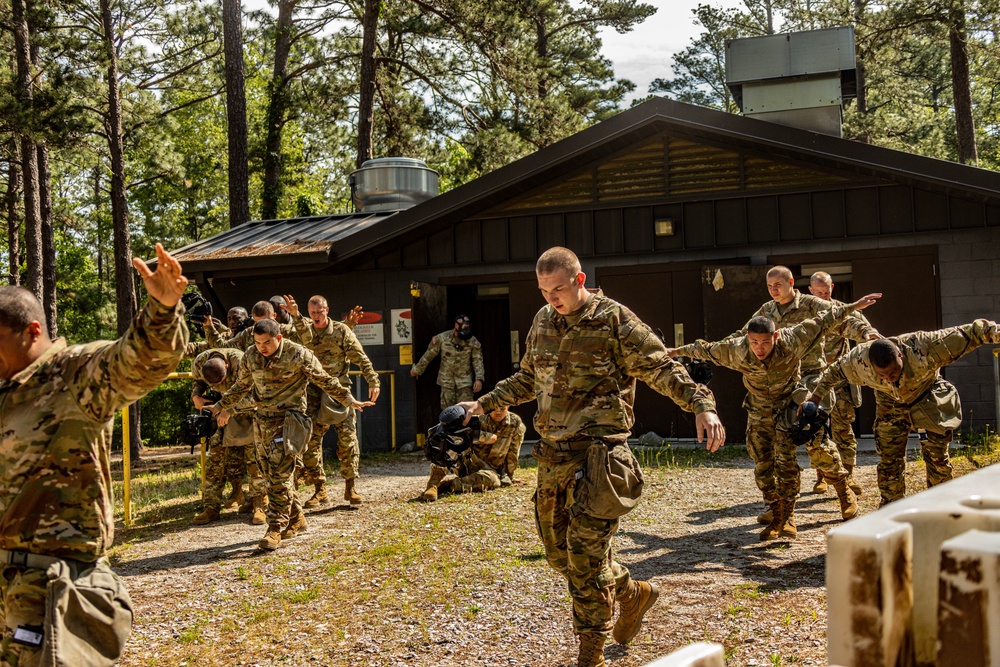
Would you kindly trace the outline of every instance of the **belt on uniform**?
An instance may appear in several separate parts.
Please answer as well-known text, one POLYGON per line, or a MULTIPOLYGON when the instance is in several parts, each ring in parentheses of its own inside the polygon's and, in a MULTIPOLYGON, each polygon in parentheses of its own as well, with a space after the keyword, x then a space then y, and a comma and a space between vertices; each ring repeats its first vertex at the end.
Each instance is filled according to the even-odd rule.
POLYGON ((41 555, 23 551, 15 551, 0 549, 0 563, 21 567, 46 570, 52 565, 61 561, 65 562, 78 573, 93 566, 95 564, 66 558, 60 558, 52 556, 41 555))
POLYGON ((259 417, 264 418, 283 418, 285 414, 285 411, 266 411, 258 409, 255 414, 259 417))

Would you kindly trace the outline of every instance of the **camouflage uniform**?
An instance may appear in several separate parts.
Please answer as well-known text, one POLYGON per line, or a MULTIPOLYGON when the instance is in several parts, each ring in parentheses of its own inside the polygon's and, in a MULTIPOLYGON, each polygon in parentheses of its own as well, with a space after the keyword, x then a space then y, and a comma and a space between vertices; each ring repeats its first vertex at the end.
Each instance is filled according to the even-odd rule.
MULTIPOLYGON (((833 302, 823 300, 811 295, 802 293, 796 288, 792 302, 781 304, 774 300, 764 303, 753 316, 763 316, 773 321, 778 330, 798 324, 806 320, 818 318, 833 306, 833 302)), ((801 371, 803 384, 812 386, 826 365, 825 351, 825 337, 821 336, 814 341, 801 357, 801 371)), ((877 332, 860 313, 854 312, 828 330, 825 336, 835 336, 857 341, 865 341, 869 335, 877 332)), ((760 419, 755 425, 754 433, 771 432, 775 429, 775 422, 781 415, 760 413, 760 419)), ((765 462, 758 473, 757 482, 760 488, 773 487, 773 482, 768 481, 770 466, 765 462)), ((769 447, 765 444, 758 452, 763 462, 768 455, 769 447)), ((747 333, 747 325, 742 330, 729 337, 729 340, 747 333)), ((748 422, 748 450, 750 447, 750 426, 748 422)))
POLYGON ((536 314, 525 344, 525 353, 517 373, 498 383, 494 390, 478 399, 485 412, 537 399, 534 425, 541 438, 532 451, 539 461, 535 499, 536 522, 549 564, 566 577, 573 602, 574 629, 578 634, 586 632, 605 636, 611 631, 615 599, 634 587, 628 570, 612 558, 611 541, 620 521, 600 519, 581 511, 571 516, 576 478, 592 444, 603 443, 610 448, 627 446, 627 438, 634 421, 633 406, 637 378, 692 412, 715 411, 714 397, 708 389, 691 381, 683 366, 670 358, 659 338, 627 308, 599 293, 591 295, 578 312, 564 317, 548 304, 536 314))
POLYGON ((831 366, 822 375, 817 392, 852 384, 873 387, 876 399, 875 435, 880 461, 877 468, 879 489, 883 504, 902 498, 906 494, 904 477, 906 446, 909 434, 915 427, 927 430, 927 440, 921 443, 929 487, 953 478, 948 449, 954 430, 961 424, 961 404, 955 387, 940 377, 940 368, 953 362, 982 345, 1000 343, 1000 327, 994 322, 980 318, 972 323, 929 332, 921 331, 888 338, 899 348, 903 358, 903 371, 897 383, 891 383, 878 377, 868 357, 870 344, 860 345, 831 366))
POLYGON ((307 423, 306 386, 311 382, 346 406, 353 400, 349 390, 324 371, 316 356, 304 346, 282 338, 274 355, 266 357, 254 347, 248 348, 239 367, 236 379, 232 386, 223 396, 218 405, 227 411, 240 403, 244 397, 253 390, 257 407, 254 426, 256 453, 267 485, 268 503, 267 515, 270 529, 281 531, 288 525, 290 515, 297 516, 302 510, 295 492, 292 479, 296 454, 288 451, 283 441, 275 442, 276 438, 284 438, 283 428, 286 412, 297 412, 307 423))
MULTIPOLYGON (((115 412, 156 388, 182 359, 188 336, 181 303, 169 309, 151 298, 121 339, 70 346, 58 338, 42 355, 10 380, 0 381, 0 417, 3 423, 3 445, 0 457, 0 548, 65 559, 80 572, 104 556, 113 539, 114 529, 110 453, 112 422, 115 412)), ((0 665, 36 664, 39 650, 12 641, 13 632, 20 626, 43 626, 48 580, 46 570, 3 564, 0 576, 0 610, 6 620, 0 650, 0 665)))
MULTIPOLYGON (((308 327, 302 336, 304 344, 314 353, 328 373, 337 378, 344 387, 353 388, 348 372, 352 362, 360 368, 370 388, 380 388, 380 380, 357 338, 346 324, 331 319, 325 329, 317 329, 313 326, 308 327)), ((337 433, 337 455, 340 462, 340 474, 345 479, 357 478, 360 450, 356 428, 356 414, 352 409, 347 418, 334 426, 337 433)), ((316 485, 325 481, 322 446, 323 438, 330 428, 328 424, 317 424, 314 418, 311 438, 303 457, 303 481, 316 485)), ((320 389, 310 386, 308 393, 309 415, 313 418, 320 405, 320 389)))
POLYGON ((518 414, 509 411, 502 421, 495 422, 489 414, 483 416, 481 423, 482 430, 497 435, 497 442, 492 445, 484 457, 497 471, 501 476, 505 475, 513 479, 514 472, 518 467, 518 459, 526 428, 518 414))
MULTIPOLYGON (((677 354, 711 362, 741 372, 748 393, 743 404, 748 413, 747 450, 755 464, 755 480, 767 504, 781 498, 793 502, 799 491, 800 470, 796 460, 796 447, 790 436, 787 412, 792 402, 793 391, 801 385, 800 361, 831 328, 839 327, 843 319, 855 311, 853 304, 826 309, 817 319, 807 319, 802 322, 779 330, 771 355, 762 361, 751 350, 747 335, 712 343, 701 340, 676 349, 677 354)), ((827 437, 818 437, 806 444, 811 463, 833 482, 847 476, 836 448, 827 437)))
MULTIPOLYGON (((233 336, 229 336, 230 330, 219 324, 217 328, 213 321, 212 326, 205 326, 205 333, 206 339, 211 348, 233 348, 245 351, 249 347, 254 345, 253 327, 249 327, 233 336)), ((301 313, 297 316, 291 316, 292 324, 279 324, 280 332, 283 338, 300 344, 312 324, 301 313)))
MULTIPOLYGON (((264 481, 256 457, 256 449, 254 445, 227 446, 225 435, 226 431, 242 431, 252 427, 254 404, 252 395, 248 395, 235 409, 229 424, 215 433, 209 441, 203 496, 204 508, 220 509, 222 505, 222 495, 226 480, 229 480, 234 490, 242 487, 243 469, 247 470, 249 477, 250 497, 263 496, 265 492, 264 481)), ((244 353, 234 348, 207 349, 192 362, 192 397, 204 397, 209 390, 221 395, 232 385, 244 353), (213 384, 205 380, 203 373, 204 364, 213 358, 220 358, 226 361, 228 368, 227 375, 221 383, 213 384)))
POLYGON ((452 329, 434 336, 426 352, 411 369, 419 375, 423 375, 432 360, 440 354, 441 358, 437 382, 441 390, 440 404, 442 409, 460 402, 474 400, 472 388, 476 380, 483 381, 485 373, 481 344, 473 335, 469 340, 461 340, 452 329))

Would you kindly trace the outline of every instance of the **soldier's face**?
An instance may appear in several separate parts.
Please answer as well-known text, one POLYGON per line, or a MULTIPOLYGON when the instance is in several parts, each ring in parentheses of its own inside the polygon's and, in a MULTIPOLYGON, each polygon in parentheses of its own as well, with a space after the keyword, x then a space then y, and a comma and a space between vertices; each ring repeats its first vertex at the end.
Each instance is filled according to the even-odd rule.
POLYGON ((895 383, 900 379, 903 369, 902 358, 897 352, 897 356, 894 362, 885 368, 880 368, 873 364, 874 371, 879 378, 890 383, 895 383))
POLYGON ((0 378, 8 379, 25 368, 28 364, 24 362, 27 350, 30 346, 31 340, 27 334, 27 330, 16 331, 11 327, 0 325, 0 378))
POLYGON ((272 356, 277 350, 282 337, 281 333, 275 337, 273 337, 267 334, 255 334, 253 335, 256 348, 263 356, 268 357, 272 356))
POLYGON ((821 282, 814 281, 810 283, 809 290, 811 294, 823 300, 829 301, 832 298, 833 284, 828 284, 821 282))
POLYGON ((585 303, 587 296, 587 290, 583 287, 585 280, 585 274, 581 272, 574 275, 565 270, 560 270, 547 274, 537 274, 539 290, 549 305, 561 314, 566 315, 576 312, 585 303))
POLYGON ((790 301, 794 298, 794 290, 793 279, 780 276, 776 276, 767 278, 767 288, 770 295, 776 302, 784 304, 790 301))
POLYGON ((506 408, 491 411, 490 414, 491 419, 496 422, 501 422, 505 418, 508 413, 509 408, 505 407, 506 408))
POLYGON ((228 313, 227 319, 229 328, 234 330, 246 316, 245 310, 241 309, 231 309, 228 313))
POLYGON ((329 309, 327 306, 323 306, 309 302, 308 309, 309 316, 315 326, 320 328, 325 327, 328 323, 328 313, 329 309))
POLYGON ((769 357, 773 350, 775 340, 777 336, 777 332, 763 334, 757 333, 748 333, 747 336, 749 345, 751 350, 758 359, 763 360, 769 357))

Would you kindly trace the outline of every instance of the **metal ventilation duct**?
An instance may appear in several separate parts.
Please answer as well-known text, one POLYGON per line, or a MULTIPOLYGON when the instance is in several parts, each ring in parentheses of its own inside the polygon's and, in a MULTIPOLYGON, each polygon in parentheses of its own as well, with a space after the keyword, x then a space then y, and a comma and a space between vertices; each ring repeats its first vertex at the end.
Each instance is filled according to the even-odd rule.
POLYGON ((839 27, 827 29, 731 40, 726 44, 726 69, 727 85, 745 116, 841 137, 842 101, 855 96, 857 85, 853 27, 839 27))
POLYGON ((395 211, 409 208, 438 195, 438 173, 428 167, 424 161, 411 158, 378 158, 365 161, 360 168, 351 173, 349 179, 354 205, 359 212, 395 211))

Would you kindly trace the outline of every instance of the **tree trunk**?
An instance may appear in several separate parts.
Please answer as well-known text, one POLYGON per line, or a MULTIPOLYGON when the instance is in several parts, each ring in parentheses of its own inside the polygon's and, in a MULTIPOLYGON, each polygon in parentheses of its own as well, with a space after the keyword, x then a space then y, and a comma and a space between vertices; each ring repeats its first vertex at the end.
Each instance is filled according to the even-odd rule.
POLYGON ((978 165, 978 160, 969 71, 969 58, 967 40, 965 12, 961 2, 951 10, 949 33, 953 95, 955 108, 957 142, 960 162, 964 164, 978 165))
POLYGON ((363 36, 360 69, 360 80, 358 122, 358 143, 356 167, 360 168, 363 162, 373 158, 373 140, 374 106, 377 67, 376 56, 377 34, 380 4, 380 0, 365 0, 362 24, 363 36))
POLYGON ((228 133, 228 175, 230 227, 235 227, 250 220, 249 193, 248 138, 243 60, 242 11, 240 0, 223 0, 223 25, 228 133))
POLYGON ((269 100, 266 118, 266 131, 265 150, 263 158, 264 180, 261 219, 268 220, 276 218, 281 197, 282 162, 281 157, 283 129, 287 105, 286 74, 292 39, 292 16, 297 0, 279 0, 275 39, 275 50, 272 77, 269 87, 269 100))
MULTIPOLYGON (((28 133, 22 130, 21 139, 21 162, 24 198, 24 221, 26 272, 26 288, 33 292, 39 301, 43 301, 41 225, 38 194, 38 175, 37 154, 34 142, 28 133)), ((25 0, 12 0, 12 21, 15 45, 15 52, 17 76, 17 92, 26 117, 30 117, 30 109, 33 97, 32 86, 32 68, 30 42, 30 33, 27 15, 27 4, 25 0)))
MULTIPOLYGON (((106 125, 111 163, 111 197, 116 285, 118 336, 123 335, 128 329, 137 312, 136 293, 131 262, 132 256, 126 194, 121 101, 119 87, 117 54, 110 0, 100 0, 105 55, 107 59, 108 109, 106 125)), ((134 403, 129 410, 132 460, 138 461, 141 439, 138 403, 134 403)))
POLYGON ((8 168, 7 190, 5 200, 5 208, 7 216, 8 246, 8 285, 20 285, 20 221, 18 207, 18 201, 21 194, 21 180, 20 157, 17 139, 11 139, 7 143, 9 157, 8 168))
POLYGON ((39 178, 39 194, 41 233, 43 296, 43 306, 47 321, 49 337, 54 340, 58 334, 57 316, 58 316, 56 283, 57 278, 56 257, 52 211, 51 176, 48 147, 44 142, 37 145, 37 158, 39 178))

